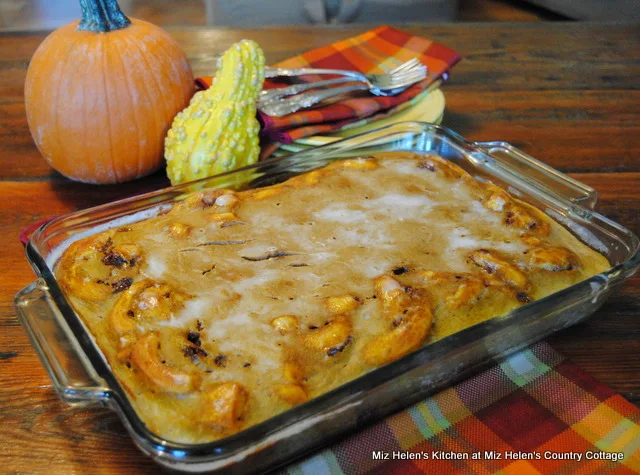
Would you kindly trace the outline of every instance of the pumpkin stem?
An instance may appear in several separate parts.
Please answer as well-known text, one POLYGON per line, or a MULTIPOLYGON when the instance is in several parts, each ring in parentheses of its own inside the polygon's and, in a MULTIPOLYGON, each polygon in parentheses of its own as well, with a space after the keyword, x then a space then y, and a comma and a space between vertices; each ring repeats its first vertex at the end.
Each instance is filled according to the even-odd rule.
POLYGON ((97 33, 106 32, 117 30, 128 26, 131 22, 122 12, 116 0, 79 0, 82 11, 82 18, 77 29, 80 30, 89 31, 97 33))

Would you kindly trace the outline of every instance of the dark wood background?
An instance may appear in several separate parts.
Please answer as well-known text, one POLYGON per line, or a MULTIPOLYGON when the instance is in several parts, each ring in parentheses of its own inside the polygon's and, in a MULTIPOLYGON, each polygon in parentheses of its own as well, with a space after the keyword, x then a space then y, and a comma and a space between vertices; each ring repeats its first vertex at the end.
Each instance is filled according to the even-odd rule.
MULTIPOLYGON (((640 25, 571 23, 494 24, 488 23, 405 28, 453 47, 465 56, 444 88, 447 102, 444 124, 472 140, 504 140, 597 189, 601 196, 597 210, 639 234, 640 176, 640 25)), ((98 187, 71 182, 49 169, 34 146, 27 126, 23 103, 23 86, 28 60, 46 34, 32 33, 0 34, 0 256, 0 436, 1 472, 83 473, 90 467, 93 473, 128 473, 153 471, 156 467, 135 448, 115 415, 99 408, 69 408, 59 401, 44 370, 15 316, 12 301, 17 291, 35 279, 17 237, 22 229, 37 220, 159 188, 168 183, 162 172, 128 184, 98 187)), ((550 343, 599 379, 635 403, 640 404, 640 278, 635 276, 590 321, 551 337, 550 343)), ((252 38, 263 46, 269 63, 365 31, 365 27, 318 29, 310 27, 255 30, 174 29, 170 31, 186 50, 196 75, 210 73, 215 56, 239 39, 252 38)))

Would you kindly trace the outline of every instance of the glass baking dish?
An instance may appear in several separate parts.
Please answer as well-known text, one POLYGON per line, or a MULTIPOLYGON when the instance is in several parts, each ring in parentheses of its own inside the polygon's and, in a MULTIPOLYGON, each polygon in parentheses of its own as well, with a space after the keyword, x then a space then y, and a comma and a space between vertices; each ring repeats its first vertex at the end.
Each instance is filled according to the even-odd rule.
POLYGON ((221 471, 262 472, 274 468, 333 441, 340 436, 407 406, 464 377, 485 364, 584 319, 598 309, 610 294, 637 270, 640 261, 639 240, 632 232, 593 211, 597 198, 596 191, 545 165, 504 142, 472 143, 444 127, 407 121, 282 158, 270 160, 236 171, 56 218, 35 232, 26 246, 27 258, 38 276, 37 280, 16 295, 15 306, 18 315, 62 399, 72 405, 101 404, 116 411, 139 448, 162 465, 185 472, 221 471), (374 370, 323 395, 232 436, 211 443, 192 445, 173 443, 150 432, 137 415, 92 337, 64 297, 52 273, 53 265, 70 241, 114 227, 141 220, 166 210, 190 193, 207 188, 227 187, 238 189, 266 186, 341 158, 371 154, 383 151, 409 151, 421 154, 436 154, 460 166, 479 180, 488 180, 507 189, 518 198, 543 210, 566 227, 586 244, 605 255, 612 265, 611 269, 561 291, 432 343, 392 363, 374 370))

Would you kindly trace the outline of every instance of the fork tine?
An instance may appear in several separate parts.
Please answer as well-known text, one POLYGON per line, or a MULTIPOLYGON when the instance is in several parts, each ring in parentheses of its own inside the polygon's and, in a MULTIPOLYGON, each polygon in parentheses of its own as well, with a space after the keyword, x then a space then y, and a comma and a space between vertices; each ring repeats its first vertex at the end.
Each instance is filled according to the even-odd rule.
POLYGON ((418 58, 411 58, 413 59, 409 61, 408 60, 407 65, 409 65, 412 67, 417 66, 422 64, 419 60, 418 58))
POLYGON ((392 87, 395 88, 404 87, 412 85, 421 81, 426 77, 423 76, 414 76, 416 77, 409 78, 393 85, 392 87))
POLYGON ((415 61, 410 61, 389 72, 388 75, 401 75, 411 71, 425 66, 420 63, 415 61))
POLYGON ((393 73, 392 76, 397 77, 401 77, 408 74, 412 74, 417 72, 426 73, 427 69, 425 65, 421 64, 416 64, 411 67, 402 70, 398 72, 393 73))
POLYGON ((419 75, 427 75, 428 72, 426 68, 418 68, 413 70, 405 72, 405 73, 391 76, 393 77, 391 78, 395 80, 397 79, 401 79, 399 80, 406 78, 410 76, 419 75))
POLYGON ((402 71, 406 71, 406 70, 424 67, 426 67, 419 59, 415 58, 413 60, 407 63, 407 67, 402 70, 402 71))
POLYGON ((391 76, 395 79, 403 79, 414 76, 426 76, 427 74, 427 69, 425 68, 418 68, 413 70, 412 70, 402 74, 391 76))
POLYGON ((399 71, 402 72, 413 69, 419 68, 426 67, 423 63, 416 59, 414 61, 406 62, 407 66, 399 71))
POLYGON ((397 67, 388 72, 388 74, 393 74, 398 73, 411 68, 418 62, 417 58, 412 58, 412 59, 403 63, 397 67))
POLYGON ((396 79, 391 81, 382 82, 374 85, 377 89, 386 90, 393 89, 404 86, 413 84, 422 80, 427 76, 421 75, 413 75, 411 76, 407 76, 400 79, 396 79))
POLYGON ((391 82, 398 82, 403 81, 410 80, 415 77, 423 77, 427 75, 427 71, 426 68, 417 68, 412 70, 404 72, 400 74, 389 75, 388 80, 391 82))
POLYGON ((398 87, 398 85, 411 84, 420 81, 426 77, 426 71, 416 71, 412 73, 391 78, 389 83, 391 87, 398 87))
POLYGON ((377 76, 374 78, 376 85, 382 86, 389 83, 394 82, 405 80, 414 76, 418 75, 426 75, 426 68, 423 66, 419 66, 410 69, 395 73, 377 76))
POLYGON ((388 74, 394 74, 402 71, 408 67, 412 66, 411 65, 411 62, 409 61, 401 64, 388 72, 388 74))

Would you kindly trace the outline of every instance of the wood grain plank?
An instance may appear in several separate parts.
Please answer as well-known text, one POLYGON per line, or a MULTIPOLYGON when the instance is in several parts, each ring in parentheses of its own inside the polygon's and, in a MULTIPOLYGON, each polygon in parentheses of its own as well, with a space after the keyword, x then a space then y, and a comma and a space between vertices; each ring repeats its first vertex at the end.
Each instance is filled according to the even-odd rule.
MULTIPOLYGON (((505 140, 599 190, 599 211, 640 235, 640 176, 640 90, 636 79, 640 74, 640 26, 586 23, 540 24, 479 24, 412 26, 405 28, 459 50, 465 57, 445 87, 447 106, 444 123, 473 140, 505 140)), ((95 473, 157 473, 159 468, 138 452, 115 415, 97 408, 69 408, 57 399, 46 374, 17 319, 11 303, 16 292, 34 279, 17 238, 22 229, 37 220, 163 187, 168 183, 162 171, 129 184, 98 187, 71 182, 51 170, 43 161, 30 139, 24 113, 22 89, 28 61, 45 33, 0 34, 0 203, 0 250, 4 272, 0 273, 0 411, 2 471, 17 473, 85 473, 88 466, 95 473)), ((640 276, 635 276, 588 321, 552 336, 550 343, 598 379, 636 403, 640 403, 640 327, 637 314, 640 307, 640 276)), ((184 47, 197 75, 212 71, 216 56, 237 40, 250 37, 264 46, 269 63, 367 30, 367 26, 319 29, 310 27, 243 30, 193 28, 169 30, 184 47)))
MULTIPOLYGON (((447 103, 443 124, 472 140, 482 141, 499 140, 508 141, 536 157, 563 171, 585 172, 590 171, 640 171, 640 146, 635 138, 640 135, 640 91, 619 92, 614 94, 604 91, 572 91, 560 94, 554 92, 508 91, 493 92, 472 96, 464 91, 446 87, 445 92, 447 103), (638 103, 638 109, 629 108, 632 103, 638 103)), ((0 173, 0 179, 29 179, 38 178, 69 182, 46 165, 32 142, 25 122, 21 118, 25 110, 21 103, 6 107, 5 117, 17 126, 0 131, 0 154, 6 158, 0 173)))
MULTIPOLYGON (((529 25, 501 25, 474 24, 420 27, 411 25, 405 29, 441 42, 460 51, 466 57, 455 69, 444 89, 448 103, 444 124, 473 140, 506 140, 520 146, 530 146, 530 152, 560 168, 575 171, 590 171, 603 166, 602 171, 640 171, 640 146, 635 138, 640 131, 640 93, 636 79, 640 74, 640 27, 633 25, 566 23, 560 29, 554 24, 541 23, 529 25)), ((0 35, 0 117, 0 156, 4 157, 0 178, 11 179, 29 177, 43 179, 59 179, 43 160, 31 141, 25 118, 22 89, 28 61, 45 34, 0 35)), ((194 28, 169 30, 183 46, 197 75, 208 74, 215 68, 216 57, 234 42, 246 37, 262 43, 269 63, 273 63, 304 51, 365 31, 367 27, 339 27, 329 28, 296 27, 253 30, 235 30, 194 28)))
POLYGON ((85 474, 91 466, 91 473, 132 473, 166 473, 148 458, 143 456, 132 442, 115 413, 97 407, 71 408, 60 401, 51 386, 8 390, 0 389, 0 424, 3 428, 3 436, 0 440, 0 450, 3 455, 2 473, 12 473, 49 474, 54 473, 85 474))

